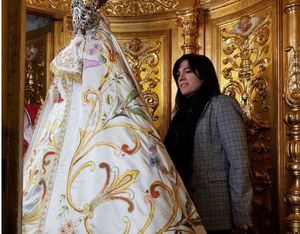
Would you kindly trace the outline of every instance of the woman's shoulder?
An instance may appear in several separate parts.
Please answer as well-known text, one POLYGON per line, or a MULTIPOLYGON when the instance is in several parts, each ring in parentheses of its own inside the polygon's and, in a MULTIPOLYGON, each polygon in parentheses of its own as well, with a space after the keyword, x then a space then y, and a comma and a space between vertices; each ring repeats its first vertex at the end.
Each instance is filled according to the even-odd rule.
POLYGON ((229 109, 233 109, 239 112, 242 112, 242 110, 239 103, 238 102, 234 97, 228 95, 224 95, 222 94, 217 96, 216 96, 212 99, 212 103, 215 108, 222 111, 222 110, 229 109))
POLYGON ((216 105, 224 105, 228 104, 239 105, 239 104, 235 98, 231 96, 222 94, 218 95, 212 98, 212 103, 216 105))

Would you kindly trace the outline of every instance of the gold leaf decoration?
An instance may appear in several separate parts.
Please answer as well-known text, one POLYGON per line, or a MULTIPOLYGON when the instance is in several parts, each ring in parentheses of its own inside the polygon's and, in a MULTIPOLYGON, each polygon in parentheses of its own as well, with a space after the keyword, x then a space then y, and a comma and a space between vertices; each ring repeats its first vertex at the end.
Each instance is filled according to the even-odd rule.
POLYGON ((161 44, 158 40, 155 45, 145 42, 138 38, 134 38, 129 42, 124 43, 122 47, 131 67, 133 72, 141 87, 142 93, 145 99, 147 105, 150 111, 151 117, 152 115, 152 120, 157 121, 158 117, 155 113, 159 105, 159 96, 152 90, 157 86, 160 81, 160 79, 156 77, 159 71, 157 67, 159 60, 159 55, 161 44))
POLYGON ((26 4, 29 5, 37 7, 44 7, 48 9, 55 9, 60 11, 65 10, 69 10, 69 2, 71 1, 65 0, 26 0, 26 4))
POLYGON ((104 8, 106 14, 108 15, 127 16, 148 15, 153 14, 170 11, 176 9, 177 5, 178 7, 179 1, 177 0, 144 0, 140 1, 138 0, 126 1, 122 0, 124 1, 111 1, 106 4, 104 8))

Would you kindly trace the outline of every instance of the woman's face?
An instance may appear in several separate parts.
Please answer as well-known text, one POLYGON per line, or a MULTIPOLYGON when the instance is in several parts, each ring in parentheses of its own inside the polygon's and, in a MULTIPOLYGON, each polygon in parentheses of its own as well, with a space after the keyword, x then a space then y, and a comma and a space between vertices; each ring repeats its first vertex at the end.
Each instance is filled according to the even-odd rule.
POLYGON ((178 78, 178 86, 183 96, 189 96, 197 91, 201 86, 203 82, 203 80, 201 80, 198 78, 199 74, 197 74, 191 70, 188 60, 183 60, 180 64, 177 72, 178 78))

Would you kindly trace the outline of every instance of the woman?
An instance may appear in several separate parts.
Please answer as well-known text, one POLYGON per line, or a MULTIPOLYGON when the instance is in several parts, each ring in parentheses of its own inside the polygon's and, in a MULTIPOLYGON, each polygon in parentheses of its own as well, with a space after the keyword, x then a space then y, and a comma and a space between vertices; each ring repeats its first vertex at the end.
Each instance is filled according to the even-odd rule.
POLYGON ((25 158, 24 169, 23 208, 23 233, 101 233, 106 234, 129 233, 205 233, 201 220, 182 183, 157 133, 152 126, 137 84, 125 58, 116 40, 102 20, 96 17, 96 10, 107 1, 89 0, 71 0, 71 8, 74 37, 68 46, 57 55, 50 65, 54 75, 54 81, 40 115, 25 158))
POLYGON ((221 94, 214 66, 208 58, 202 55, 189 54, 183 56, 176 61, 172 72, 178 87, 175 104, 175 113, 164 141, 166 147, 187 188, 189 193, 201 216, 205 227, 208 233, 231 233, 231 229, 236 228, 246 229, 252 225, 250 211, 252 192, 249 177, 249 168, 247 154, 247 146, 243 120, 243 113, 235 99, 221 94))

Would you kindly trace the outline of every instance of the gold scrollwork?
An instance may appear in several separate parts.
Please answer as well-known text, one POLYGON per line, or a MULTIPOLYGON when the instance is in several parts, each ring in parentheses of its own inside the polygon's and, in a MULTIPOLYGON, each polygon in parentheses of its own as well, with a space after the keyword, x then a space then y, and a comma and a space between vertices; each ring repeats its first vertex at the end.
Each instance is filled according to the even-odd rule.
POLYGON ((154 0, 150 1, 146 0, 138 1, 140 0, 135 0, 131 1, 114 1, 108 2, 104 8, 107 15, 128 16, 146 15, 158 13, 165 12, 173 10, 178 6, 179 2, 178 0, 154 0))
POLYGON ((247 117, 246 126, 250 160, 251 166, 251 179, 254 192, 253 196, 255 217, 254 218, 254 224, 258 226, 268 226, 267 220, 270 220, 268 208, 264 205, 268 195, 267 191, 271 187, 272 181, 270 174, 269 174, 272 169, 271 161, 270 130, 270 124, 268 120, 264 120, 263 114, 269 111, 270 107, 267 103, 267 98, 269 94, 269 82, 266 73, 268 67, 270 63, 270 59, 268 56, 270 44, 269 40, 270 24, 271 19, 269 12, 266 17, 245 15, 240 18, 239 22, 233 25, 229 28, 222 28, 221 35, 224 43, 223 52, 225 56, 223 60, 222 75, 226 82, 223 88, 223 93, 233 96, 239 100, 241 106, 247 117), (265 222, 260 221, 265 219, 265 222))
POLYGON ((224 65, 230 65, 222 70, 222 73, 225 79, 229 81, 224 87, 223 93, 235 96, 239 95, 241 105, 248 118, 254 120, 258 123, 260 122, 257 117, 255 107, 259 107, 259 112, 266 112, 270 107, 266 104, 266 100, 269 90, 268 80, 263 75, 271 60, 263 55, 269 52, 269 43, 268 45, 270 18, 269 14, 264 20, 262 17, 253 17, 246 15, 241 17, 239 23, 235 24, 231 30, 229 31, 225 29, 222 30, 222 36, 225 47, 222 52, 227 56, 223 61, 224 65), (235 74, 238 79, 233 79, 235 74))
POLYGON ((193 10, 194 11, 191 11, 177 12, 178 17, 177 21, 177 25, 183 29, 183 33, 182 35, 184 40, 184 44, 180 47, 184 50, 184 54, 195 53, 196 53, 199 47, 197 44, 198 30, 199 25, 198 24, 198 18, 199 14, 198 12, 193 10))
POLYGON ((52 9, 57 9, 61 11, 62 10, 68 10, 69 8, 69 1, 67 0, 26 0, 27 5, 38 6, 44 7, 52 9))
POLYGON ((148 43, 144 42, 137 38, 133 38, 130 42, 123 43, 123 49, 126 56, 128 60, 133 72, 139 83, 144 97, 151 114, 152 120, 157 121, 159 117, 155 113, 159 105, 159 97, 153 90, 157 85, 160 80, 156 76, 159 71, 157 67, 159 60, 159 55, 161 44, 158 40, 155 45, 148 43))
POLYGON ((286 83, 285 88, 286 86, 285 95, 286 101, 290 107, 297 105, 298 107, 300 104, 300 67, 299 63, 298 52, 300 48, 296 51, 294 47, 290 46, 285 49, 286 53, 290 53, 289 60, 289 72, 287 80, 286 78, 286 83))

